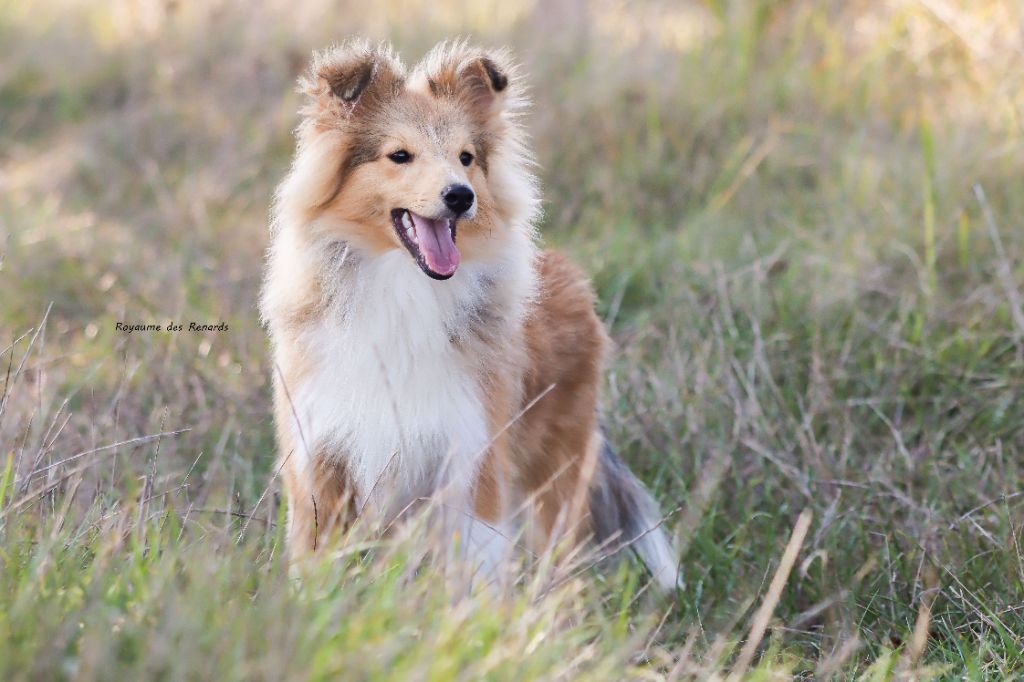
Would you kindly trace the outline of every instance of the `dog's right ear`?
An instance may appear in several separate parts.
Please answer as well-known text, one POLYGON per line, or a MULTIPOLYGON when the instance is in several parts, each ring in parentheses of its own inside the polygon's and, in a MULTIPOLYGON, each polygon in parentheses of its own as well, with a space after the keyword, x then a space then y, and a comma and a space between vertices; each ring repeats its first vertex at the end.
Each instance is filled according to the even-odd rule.
POLYGON ((354 41, 341 46, 334 47, 314 55, 307 74, 300 79, 300 90, 310 98, 301 113, 307 117, 315 117, 324 122, 333 118, 340 122, 379 108, 397 93, 404 83, 405 68, 387 45, 374 46, 364 41, 354 41))

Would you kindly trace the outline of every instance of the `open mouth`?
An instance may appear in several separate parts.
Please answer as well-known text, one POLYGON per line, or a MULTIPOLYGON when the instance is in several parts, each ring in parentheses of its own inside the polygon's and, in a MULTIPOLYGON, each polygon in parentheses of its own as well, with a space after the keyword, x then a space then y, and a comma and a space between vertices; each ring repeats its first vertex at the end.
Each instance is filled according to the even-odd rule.
POLYGON ((398 208, 391 211, 392 223, 401 241, 409 251, 425 274, 436 280, 446 280, 454 274, 460 262, 460 253, 455 245, 456 231, 456 218, 427 218, 405 209, 398 208))

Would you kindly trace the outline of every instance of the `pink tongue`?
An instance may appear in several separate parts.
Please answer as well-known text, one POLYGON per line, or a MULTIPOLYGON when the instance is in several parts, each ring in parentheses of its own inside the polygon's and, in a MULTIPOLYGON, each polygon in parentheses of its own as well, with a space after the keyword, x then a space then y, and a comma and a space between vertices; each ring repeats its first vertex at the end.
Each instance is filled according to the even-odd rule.
POLYGON ((454 273, 460 262, 460 254, 454 243, 451 231, 448 226, 448 220, 431 220, 410 212, 419 247, 427 266, 434 272, 440 275, 449 275, 454 273))

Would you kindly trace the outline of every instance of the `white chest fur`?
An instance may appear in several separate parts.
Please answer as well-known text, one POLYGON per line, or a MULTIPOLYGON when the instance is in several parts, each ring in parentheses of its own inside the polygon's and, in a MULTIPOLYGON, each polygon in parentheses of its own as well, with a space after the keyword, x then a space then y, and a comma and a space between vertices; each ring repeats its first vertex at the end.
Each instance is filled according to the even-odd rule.
POLYGON ((363 262, 346 264, 333 293, 329 312, 298 338, 310 367, 300 386, 289 388, 300 424, 293 438, 304 464, 309 463, 310 451, 332 453, 344 459, 345 468, 354 485, 357 504, 393 510, 448 485, 460 496, 467 492, 490 438, 480 381, 460 342, 493 287, 493 276, 486 265, 466 263, 451 280, 438 282, 427 278, 404 252, 395 251, 363 262))

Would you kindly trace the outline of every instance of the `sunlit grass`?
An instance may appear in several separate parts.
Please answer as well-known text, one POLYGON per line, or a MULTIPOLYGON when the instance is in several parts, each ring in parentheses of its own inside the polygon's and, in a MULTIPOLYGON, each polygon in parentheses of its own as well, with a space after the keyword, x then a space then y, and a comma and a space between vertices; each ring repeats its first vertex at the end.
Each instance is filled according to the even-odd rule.
POLYGON ((735 669, 761 606, 777 597, 748 675, 1006 677, 1024 669, 1024 553, 1020 550, 1024 439, 1024 193, 1024 81, 1021 7, 1012 2, 916 2, 483 3, 184 3, 0 2, 0 527, 0 679, 317 679, 388 677, 422 679, 703 678, 735 669), (297 581, 282 563, 282 512, 273 473, 265 339, 255 312, 270 195, 289 161, 297 100, 292 81, 311 50, 355 33, 393 40, 409 60, 453 34, 515 48, 530 79, 535 105, 528 118, 545 191, 544 242, 567 251, 593 275, 616 346, 606 381, 605 422, 618 451, 657 493, 683 548, 684 591, 656 599, 630 564, 561 582, 532 567, 509 596, 468 592, 406 539, 380 543, 369 530, 297 581), (230 334, 125 335, 114 323, 228 322, 230 334), (814 515, 781 591, 769 589, 801 510, 814 515))

